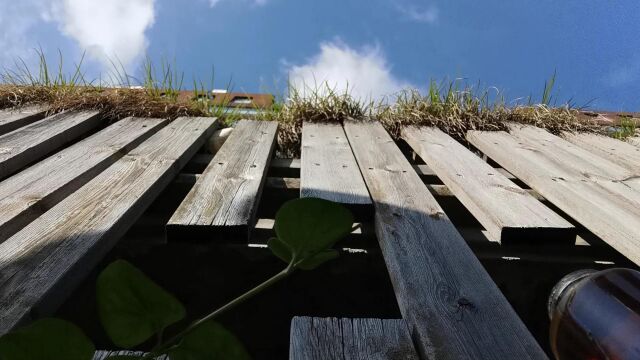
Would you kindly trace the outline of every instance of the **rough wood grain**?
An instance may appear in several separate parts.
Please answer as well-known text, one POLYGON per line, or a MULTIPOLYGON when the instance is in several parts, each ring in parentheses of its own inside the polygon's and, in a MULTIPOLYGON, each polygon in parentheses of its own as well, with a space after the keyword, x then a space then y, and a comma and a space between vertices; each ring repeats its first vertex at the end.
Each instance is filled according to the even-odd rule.
POLYGON ((36 122, 4 135, 0 136, 0 179, 5 178, 21 168, 50 153, 67 143, 79 137, 100 124, 100 119, 97 111, 83 111, 81 112, 69 112, 57 114, 36 122))
MULTIPOLYGON (((141 351, 117 350, 100 350, 96 351, 92 360, 109 360, 110 357, 119 356, 142 356, 146 354, 141 351)), ((153 358, 156 360, 170 360, 169 356, 164 355, 153 358)))
POLYGON ((242 120, 235 126, 234 130, 171 218, 167 225, 167 236, 169 240, 197 240, 215 241, 218 237, 236 241, 240 239, 247 241, 255 220, 255 213, 275 145, 277 122, 242 120))
POLYGON ((314 197, 328 200, 343 204, 360 218, 371 218, 373 214, 373 206, 367 189, 348 142, 341 124, 328 124, 310 123, 304 122, 302 130, 302 140, 300 180, 300 197, 314 197))
POLYGON ((514 133, 472 131, 467 133, 467 139, 476 147, 527 184, 556 206, 636 264, 640 264, 640 193, 629 186, 622 178, 630 173, 622 168, 561 139, 553 139, 551 134, 541 136, 532 132, 521 132, 515 129, 514 133), (578 159, 581 154, 588 159, 578 159), (606 172, 607 167, 612 172, 606 172), (562 142, 569 144, 564 146, 562 142))
POLYGON ((487 230, 496 239, 505 244, 539 243, 544 242, 574 244, 576 237, 576 230, 569 222, 548 208, 469 150, 441 130, 431 127, 408 127, 403 129, 402 136, 413 149, 430 167, 449 189, 487 230))
POLYGON ((480 263, 394 142, 379 123, 346 122, 344 128, 374 203, 376 213, 375 224, 378 241, 386 263, 400 309, 422 358, 437 359, 534 359, 547 358, 543 352, 480 263))
POLYGON ((543 129, 533 126, 514 125, 510 125, 510 134, 514 136, 523 144, 533 147, 542 149, 548 160, 550 166, 550 171, 559 176, 579 173, 586 177, 597 179, 604 179, 620 181, 624 181, 635 175, 632 172, 619 165, 612 162, 605 158, 586 150, 550 133, 543 129))
POLYGON ((368 206, 372 206, 368 191, 365 184, 341 125, 337 124, 321 124, 304 122, 302 129, 301 172, 300 181, 301 185, 300 192, 300 197, 316 197, 344 204, 354 204, 368 206))
POLYGON ((178 118, 120 159, 107 169, 0 245, 0 335, 33 316, 38 317, 52 313, 130 227, 201 146, 214 130, 214 118, 178 118))
POLYGON ((46 107, 35 105, 37 106, 31 106, 14 109, 8 109, 0 110, 0 135, 2 135, 42 119, 46 111, 46 107))
POLYGON ((155 119, 126 118, 87 138, 43 160, 0 183, 0 242, 4 241, 31 221, 36 218, 105 169, 119 158, 138 145, 165 124, 167 120, 155 119))
POLYGON ((586 150, 610 161, 626 169, 635 175, 640 175, 640 148, 626 142, 609 137, 595 134, 585 133, 564 133, 563 138, 572 143, 586 150))
POLYGON ((402 319, 365 319, 333 318, 293 317, 291 325, 290 338, 290 360, 412 360, 418 360, 419 358, 412 343, 407 326, 402 319))

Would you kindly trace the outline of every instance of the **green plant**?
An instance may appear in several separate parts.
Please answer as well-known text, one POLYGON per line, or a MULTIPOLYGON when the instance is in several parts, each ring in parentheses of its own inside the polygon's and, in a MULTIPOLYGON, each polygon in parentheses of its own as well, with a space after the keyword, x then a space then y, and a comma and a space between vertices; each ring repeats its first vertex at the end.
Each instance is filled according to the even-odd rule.
POLYGON ((611 137, 621 140, 624 140, 630 137, 635 135, 637 126, 636 121, 633 117, 626 116, 620 118, 620 125, 611 133, 611 137))
MULTIPOLYGON (((269 279, 206 316, 194 322, 167 339, 163 336, 166 329, 184 319, 186 312, 182 304, 173 296, 157 285, 131 264, 122 260, 117 260, 106 267, 97 278, 96 291, 99 318, 105 331, 116 346, 127 349, 138 346, 155 336, 156 344, 146 355, 113 356, 111 360, 138 359, 152 359, 165 354, 172 360, 193 360, 217 358, 226 359, 248 359, 249 355, 237 338, 214 320, 218 316, 273 285, 297 270, 311 270, 339 255, 332 247, 352 230, 353 217, 349 210, 336 203, 314 198, 303 198, 286 202, 276 214, 275 225, 276 237, 269 240, 268 246, 275 255, 287 264, 286 268, 269 279)), ((63 320, 49 318, 38 320, 27 326, 0 337, 0 360, 38 360, 55 358, 73 360, 88 360, 92 358, 95 348, 89 339, 74 325, 63 320)))

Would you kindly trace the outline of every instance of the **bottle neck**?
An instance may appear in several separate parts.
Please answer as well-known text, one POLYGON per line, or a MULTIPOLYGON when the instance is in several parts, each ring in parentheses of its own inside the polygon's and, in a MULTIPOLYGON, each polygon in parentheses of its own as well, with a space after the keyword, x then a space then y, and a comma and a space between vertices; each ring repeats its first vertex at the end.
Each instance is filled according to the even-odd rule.
POLYGON ((564 276, 553 288, 548 299, 547 305, 548 315, 550 320, 552 319, 554 312, 563 296, 569 292, 573 288, 582 280, 598 271, 591 269, 585 269, 576 271, 564 276))

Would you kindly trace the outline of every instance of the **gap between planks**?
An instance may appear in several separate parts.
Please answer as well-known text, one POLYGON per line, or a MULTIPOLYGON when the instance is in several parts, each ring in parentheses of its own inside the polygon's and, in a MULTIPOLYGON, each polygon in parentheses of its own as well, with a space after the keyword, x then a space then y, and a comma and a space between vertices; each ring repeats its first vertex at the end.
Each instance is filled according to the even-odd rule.
POLYGON ((0 245, 0 314, 0 335, 32 317, 42 317, 53 312, 122 236, 170 182, 213 132, 216 119, 208 118, 178 118, 148 139, 72 194, 0 245))
POLYGON ((567 221, 522 189, 454 139, 436 127, 405 127, 402 131, 402 137, 412 148, 430 167, 456 197, 491 234, 503 244, 543 243, 574 244, 576 239, 576 229, 567 221))
POLYGON ((255 215, 271 158, 274 150, 278 125, 276 122, 264 121, 241 120, 236 125, 234 130, 204 171, 191 190, 167 223, 167 238, 171 240, 206 241, 218 241, 236 239, 248 240, 255 220, 255 215))
POLYGON ((0 206, 3 210, 0 214, 0 243, 79 188, 154 133, 168 122, 167 120, 155 119, 126 118, 111 125, 91 136, 41 161, 0 183, 0 206))
POLYGON ((640 198, 640 193, 632 188, 624 179, 631 173, 621 167, 549 133, 527 127, 514 127, 511 133, 471 131, 467 133, 467 138, 472 144, 537 191, 557 207, 636 264, 640 263, 640 198))

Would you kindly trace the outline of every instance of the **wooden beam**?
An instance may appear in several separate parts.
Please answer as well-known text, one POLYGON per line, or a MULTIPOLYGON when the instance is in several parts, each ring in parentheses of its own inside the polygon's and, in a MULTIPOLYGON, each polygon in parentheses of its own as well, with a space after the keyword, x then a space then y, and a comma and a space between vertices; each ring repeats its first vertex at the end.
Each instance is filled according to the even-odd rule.
POLYGON ((241 239, 247 241, 250 235, 250 229, 254 226, 256 208, 258 204, 275 144, 278 123, 274 122, 242 120, 235 126, 234 130, 173 215, 167 225, 167 235, 169 240, 221 241, 221 239, 237 241, 241 239))
POLYGON ((33 318, 51 314, 71 293, 74 289, 113 246, 171 181, 213 132, 214 118, 178 118, 115 163, 13 236, 0 244, 0 335, 33 318))
POLYGON ((343 204, 349 207, 352 211, 356 211, 361 213, 368 212, 372 215, 373 207, 368 191, 343 130, 341 124, 319 124, 304 122, 302 129, 301 171, 300 180, 300 197, 313 197, 320 198, 343 204))
POLYGON ((366 319, 332 318, 294 317, 291 323, 289 360, 348 360, 371 359, 391 359, 418 360, 419 358, 413 345, 407 326, 402 319, 366 319))
MULTIPOLYGON (((134 358, 139 358, 145 355, 146 353, 141 351, 119 350, 114 350, 110 351, 106 350, 100 350, 96 351, 92 360, 109 360, 119 356, 130 356, 134 358)), ((152 359, 154 360, 170 360, 167 355, 161 355, 152 359)))
POLYGON ((372 198, 376 211, 375 224, 377 237, 386 263, 400 309, 422 358, 446 359, 490 358, 499 359, 539 359, 547 357, 485 270, 389 135, 379 123, 346 122, 344 128, 372 198))
POLYGON ((26 126, 4 135, 0 136, 0 179, 5 178, 20 169, 52 152, 96 127, 100 124, 101 120, 98 115, 99 111, 82 111, 80 112, 67 112, 54 115, 26 126))
POLYGON ((46 107, 37 105, 35 106, 29 106, 12 109, 8 109, 0 110, 0 135, 2 135, 10 132, 39 120, 43 118, 46 111, 46 107))
POLYGON ((486 229, 503 244, 543 243, 574 244, 576 239, 576 229, 566 220, 545 206, 526 191, 519 187, 447 134, 437 128, 431 127, 407 127, 402 130, 402 136, 412 148, 431 168, 449 189, 482 225, 486 229))
POLYGON ((635 175, 640 175, 640 148, 626 142, 609 137, 595 134, 585 133, 564 133, 563 138, 572 143, 586 150, 610 161, 626 169, 635 175))
POLYGON ((0 243, 6 239, 83 185, 154 133, 168 121, 157 119, 128 118, 118 122, 91 136, 43 160, 0 183, 0 243))
POLYGON ((513 128, 513 133, 472 131, 467 133, 467 139, 475 146, 527 184, 564 212, 635 263, 640 265, 640 193, 618 178, 629 173, 622 168, 582 149, 550 134, 540 135, 538 131, 524 132, 513 128))

